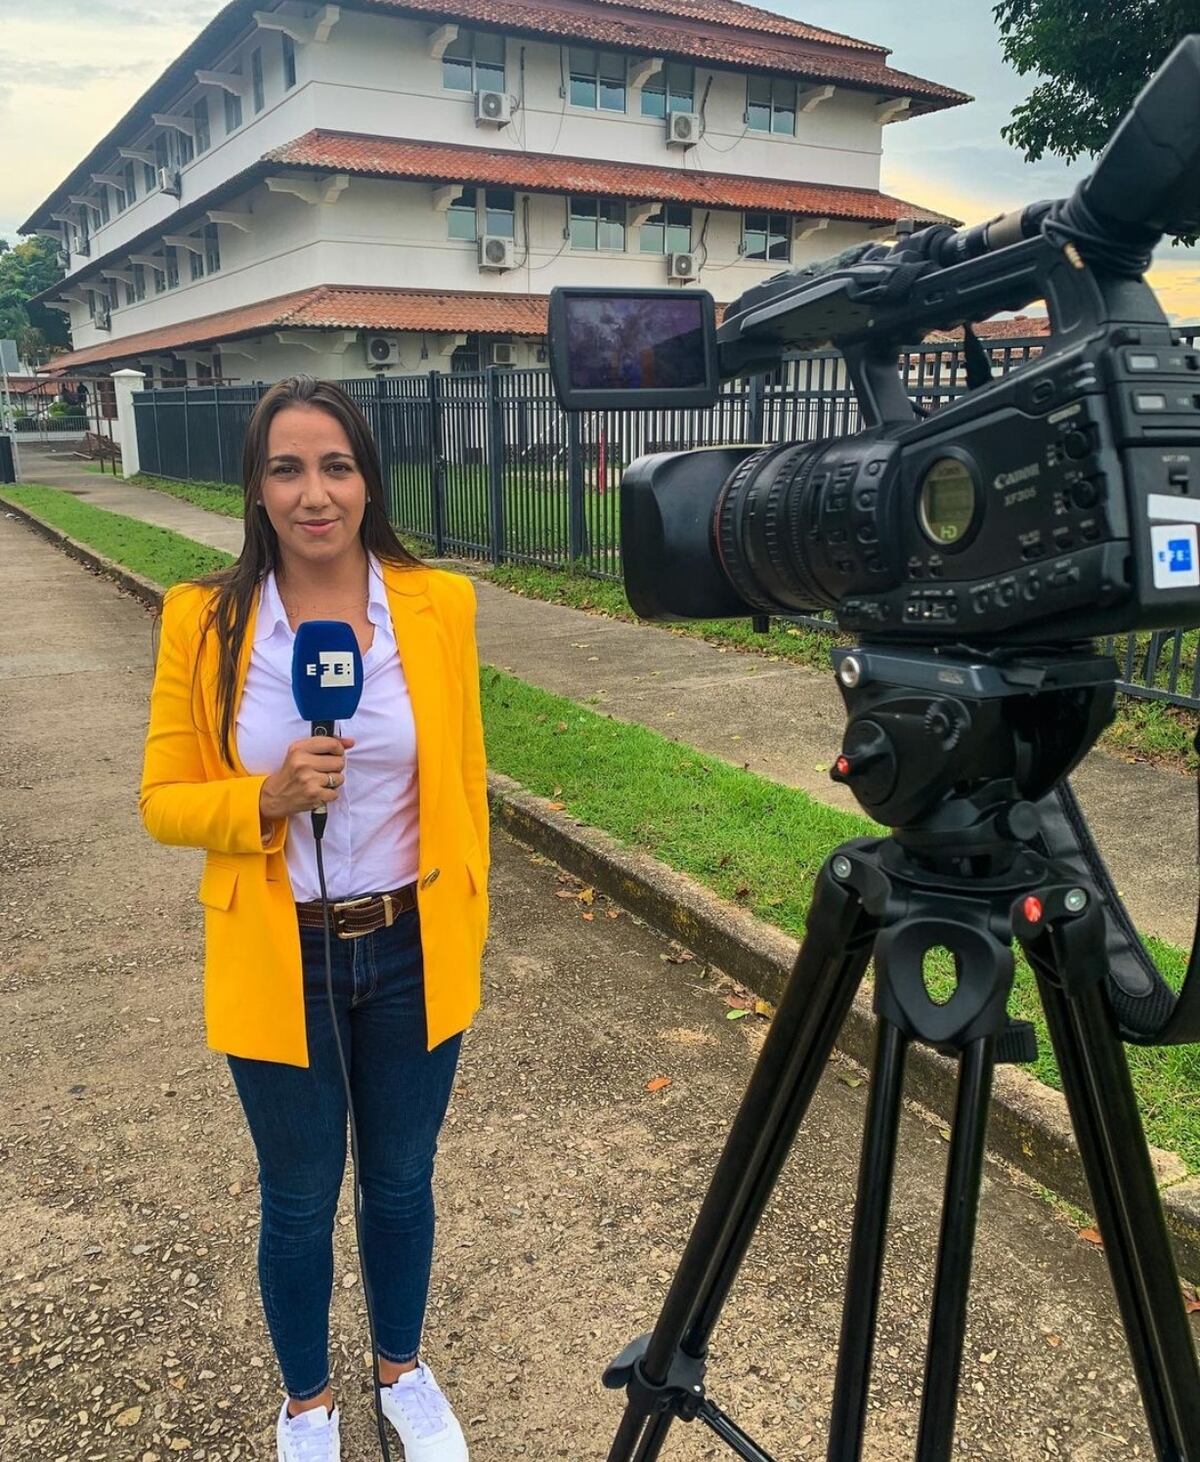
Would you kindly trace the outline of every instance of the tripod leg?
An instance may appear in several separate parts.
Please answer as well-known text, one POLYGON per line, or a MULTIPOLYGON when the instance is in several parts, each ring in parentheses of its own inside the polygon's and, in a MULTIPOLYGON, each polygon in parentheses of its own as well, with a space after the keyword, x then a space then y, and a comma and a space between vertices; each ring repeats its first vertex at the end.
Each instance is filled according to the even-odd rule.
POLYGON ((652 1462, 659 1454, 674 1416, 670 1410, 655 1412, 650 1392, 665 1385, 677 1352, 702 1359, 710 1334, 821 1076, 866 967, 877 925, 865 912, 856 891, 830 873, 831 858, 818 876, 806 936, 645 1354, 630 1385, 628 1405, 607 1462, 652 1462))
POLYGON ((1074 996, 1065 994, 1055 973, 1034 960, 1040 992, 1104 1246, 1156 1455, 1167 1462, 1200 1462, 1200 1373, 1155 1180, 1125 1056, 1101 985, 1097 983, 1074 996))
POLYGON ((862 1450, 896 1152, 897 1137, 901 1113, 907 1040, 899 1028, 880 1016, 864 1137, 844 1303, 827 1462, 857 1462, 862 1450))
POLYGON ((948 1163, 916 1455, 917 1462, 950 1462, 960 1381, 970 1279, 985 1150, 987 1121, 995 1064, 995 1038, 983 1036, 967 1046, 960 1059, 956 1112, 948 1163))

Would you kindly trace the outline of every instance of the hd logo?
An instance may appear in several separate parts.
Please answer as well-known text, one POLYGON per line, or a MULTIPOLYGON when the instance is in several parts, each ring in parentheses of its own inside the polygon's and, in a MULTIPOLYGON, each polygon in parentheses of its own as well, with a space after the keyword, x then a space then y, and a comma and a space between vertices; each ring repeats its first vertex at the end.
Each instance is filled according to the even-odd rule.
POLYGON ((1197 540, 1197 528, 1193 525, 1157 525, 1152 528, 1153 571, 1155 588, 1200 588, 1200 551, 1197 540))
POLYGON ((353 657, 345 652, 319 652, 318 658, 319 664, 309 663, 306 668, 309 677, 320 676, 320 685, 322 689, 339 689, 352 688, 355 684, 355 674, 353 657))

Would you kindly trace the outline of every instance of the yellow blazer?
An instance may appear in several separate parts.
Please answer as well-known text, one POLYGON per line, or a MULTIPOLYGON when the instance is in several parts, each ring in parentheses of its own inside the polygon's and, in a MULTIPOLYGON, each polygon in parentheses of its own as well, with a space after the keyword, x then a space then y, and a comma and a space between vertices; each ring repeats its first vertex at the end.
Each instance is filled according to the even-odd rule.
MULTIPOLYGON (((172 589, 164 599, 161 640, 151 703, 140 803, 141 818, 152 836, 165 844, 202 847, 208 851, 198 896, 205 909, 205 1009, 208 1044, 222 1053, 307 1067, 308 1057, 300 946, 294 902, 284 852, 289 820, 283 819, 268 847, 262 841, 258 799, 264 778, 227 765, 220 754, 216 700, 218 645, 212 632, 199 647, 203 611, 216 591, 185 584, 172 589)), ((479 1004, 481 958, 487 930, 488 810, 472 583, 464 577, 435 569, 383 566, 388 601, 416 724, 419 788, 419 912, 424 963, 428 1040, 431 1048, 468 1027, 479 1004)), ((253 643, 257 601, 248 622, 237 682, 238 701, 244 688, 253 643)))

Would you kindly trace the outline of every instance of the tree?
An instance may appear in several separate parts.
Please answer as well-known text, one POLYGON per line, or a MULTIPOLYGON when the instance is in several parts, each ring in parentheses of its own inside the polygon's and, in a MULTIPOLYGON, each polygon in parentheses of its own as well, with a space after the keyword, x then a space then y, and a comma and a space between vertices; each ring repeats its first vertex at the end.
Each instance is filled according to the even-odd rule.
POLYGON ((1002 37, 1004 56, 1020 74, 1040 73, 1043 78, 1025 102, 1018 105, 1001 135, 1023 151, 1027 161, 1036 162, 1049 152, 1070 160, 1098 153, 1147 80, 1183 36, 1200 30, 1200 0, 998 0, 993 9, 1002 37))
POLYGON ((29 303, 33 297, 50 287, 63 277, 63 272, 57 261, 57 249, 51 240, 37 237, 10 247, 0 248, 0 338, 14 338, 24 356, 45 356, 49 348, 70 345, 69 327, 65 316, 42 305, 29 303))

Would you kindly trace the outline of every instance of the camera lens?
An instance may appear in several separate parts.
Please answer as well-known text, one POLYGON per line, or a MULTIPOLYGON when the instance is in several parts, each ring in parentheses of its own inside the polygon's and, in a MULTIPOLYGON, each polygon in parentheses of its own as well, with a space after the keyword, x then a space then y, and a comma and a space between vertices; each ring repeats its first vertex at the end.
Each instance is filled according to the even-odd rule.
POLYGON ((975 478, 967 464, 956 457, 943 457, 935 461, 926 471, 920 486, 918 508, 921 527, 926 536, 940 548, 953 548, 964 540, 974 521, 978 506, 979 494, 975 478))

